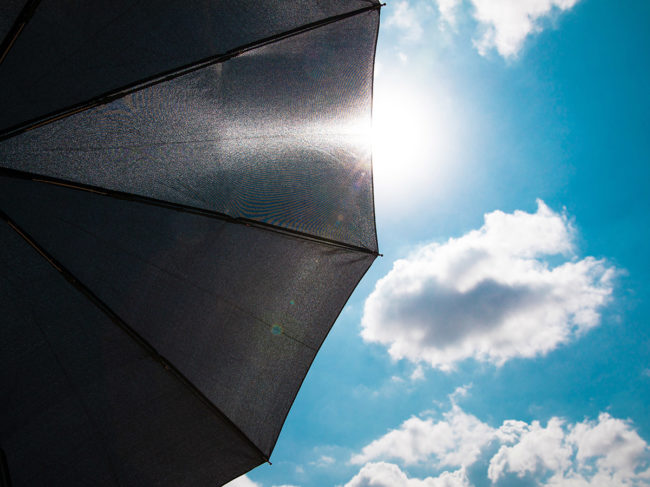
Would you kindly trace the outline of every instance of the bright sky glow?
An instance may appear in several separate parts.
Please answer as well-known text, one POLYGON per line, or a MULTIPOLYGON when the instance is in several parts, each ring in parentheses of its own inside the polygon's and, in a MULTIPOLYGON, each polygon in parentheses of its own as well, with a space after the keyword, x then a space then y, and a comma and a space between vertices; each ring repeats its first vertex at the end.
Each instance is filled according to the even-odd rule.
POLYGON ((373 135, 372 133, 374 175, 377 189, 376 193, 382 198, 388 198, 393 203, 397 200, 412 197, 415 191, 421 192, 424 186, 431 191, 431 185, 444 170, 442 166, 450 144, 449 135, 442 117, 442 112, 436 104, 427 87, 415 82, 406 84, 385 73, 377 75, 377 83, 380 87, 376 88, 373 106, 373 135))
POLYGON ((441 84, 436 87, 430 79, 428 83, 411 74, 410 78, 401 71, 405 66, 390 66, 379 65, 376 70, 372 138, 374 179, 377 208, 387 215, 394 216, 413 211, 433 195, 443 192, 445 185, 459 169, 452 164, 454 146, 457 142, 458 118, 454 113, 453 102, 448 94, 448 89, 441 84))
POLYGON ((650 3, 644 0, 621 3, 598 0, 392 0, 382 11, 374 93, 373 160, 379 246, 382 254, 360 284, 323 345, 289 415, 271 462, 230 484, 239 487, 402 487, 603 486, 650 487, 650 262, 649 256, 650 104, 647 81, 650 77, 650 3))

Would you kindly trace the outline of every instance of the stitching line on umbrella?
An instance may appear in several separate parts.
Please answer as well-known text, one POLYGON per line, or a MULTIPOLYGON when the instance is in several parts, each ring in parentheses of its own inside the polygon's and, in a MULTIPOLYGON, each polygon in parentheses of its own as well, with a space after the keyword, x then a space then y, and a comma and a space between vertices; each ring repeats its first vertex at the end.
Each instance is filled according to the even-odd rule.
POLYGON ((263 229, 299 239, 306 240, 330 246, 376 256, 383 256, 383 254, 367 248, 311 234, 297 230, 282 227, 269 223, 241 217, 235 217, 219 212, 166 201, 144 196, 132 194, 71 181, 9 168, 0 167, 0 176, 31 180, 37 182, 61 186, 81 191, 85 191, 128 201, 134 201, 149 205, 162 207, 188 213, 197 214, 230 222, 263 229))

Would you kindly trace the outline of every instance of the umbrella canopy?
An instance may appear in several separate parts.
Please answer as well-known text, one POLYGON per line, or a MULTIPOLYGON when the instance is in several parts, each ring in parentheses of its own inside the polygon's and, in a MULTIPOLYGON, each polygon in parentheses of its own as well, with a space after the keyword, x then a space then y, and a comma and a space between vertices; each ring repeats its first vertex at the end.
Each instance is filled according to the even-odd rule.
POLYGON ((0 444, 5 456, 2 469, 14 485, 177 486, 222 484, 268 460, 296 394, 318 350, 350 294, 377 255, 369 139, 374 55, 380 7, 375 0, 281 1, 96 0, 8 0, 0 5, 0 166, 0 348, 0 444))

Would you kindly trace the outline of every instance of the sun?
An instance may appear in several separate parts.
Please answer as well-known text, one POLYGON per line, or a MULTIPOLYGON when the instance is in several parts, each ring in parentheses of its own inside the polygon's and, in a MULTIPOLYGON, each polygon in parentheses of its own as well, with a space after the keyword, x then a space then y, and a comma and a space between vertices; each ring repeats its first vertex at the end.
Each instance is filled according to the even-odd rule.
POLYGON ((372 134, 373 168, 376 198, 390 200, 392 205, 398 199, 413 198, 436 188, 444 177, 448 164, 450 147, 453 142, 450 128, 454 122, 445 105, 437 95, 434 87, 394 75, 377 78, 374 92, 372 134))

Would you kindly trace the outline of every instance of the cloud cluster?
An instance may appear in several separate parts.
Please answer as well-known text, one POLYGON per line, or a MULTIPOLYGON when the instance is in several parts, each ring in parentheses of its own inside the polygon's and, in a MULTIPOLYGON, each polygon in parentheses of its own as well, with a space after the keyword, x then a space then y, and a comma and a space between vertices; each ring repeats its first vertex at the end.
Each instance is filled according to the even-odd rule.
MULTIPOLYGON (((494 49, 504 58, 511 58, 516 56, 522 47, 526 38, 530 35, 542 30, 541 20, 556 12, 566 11, 574 7, 578 0, 469 0, 474 18, 479 24, 480 35, 474 40, 474 44, 481 55, 485 55, 489 50, 494 49)), ((441 19, 453 29, 456 28, 458 11, 462 0, 436 0, 441 19)))
POLYGON ((527 479, 536 485, 557 486, 565 485, 590 487, 610 485, 625 486, 650 485, 650 450, 647 443, 640 437, 629 422, 601 413, 597 419, 570 424, 557 417, 551 418, 544 427, 538 420, 530 423, 508 419, 499 428, 493 428, 454 405, 441 421, 413 417, 404 422, 401 426, 369 444, 359 454, 352 456, 351 463, 364 464, 359 473, 345 487, 378 486, 419 487, 468 486, 472 483, 468 477, 468 468, 480 461, 489 467, 482 473, 496 486, 509 483, 514 478, 527 479), (439 470, 446 466, 452 470, 442 472, 439 476, 422 479, 410 478, 396 463, 386 463, 387 459, 403 465, 433 465, 439 470))
POLYGON ((588 257, 578 260, 573 253, 574 230, 565 215, 555 213, 538 199, 538 208, 534 214, 519 211, 509 214, 499 211, 486 214, 483 227, 441 244, 435 243, 423 246, 407 258, 396 261, 391 271, 379 281, 365 303, 362 321, 362 336, 366 341, 387 345, 393 359, 405 358, 415 363, 427 363, 434 367, 450 371, 458 361, 471 358, 500 365, 514 357, 532 357, 546 353, 600 323, 600 310, 610 298, 615 270, 604 261, 588 257), (553 267, 548 263, 548 257, 563 261, 553 267))

